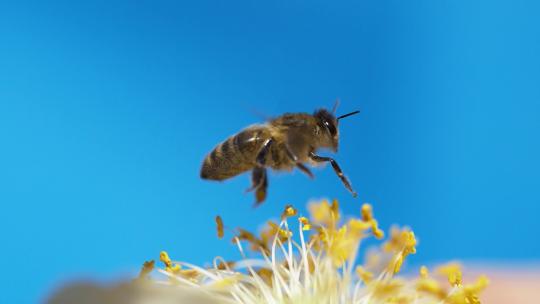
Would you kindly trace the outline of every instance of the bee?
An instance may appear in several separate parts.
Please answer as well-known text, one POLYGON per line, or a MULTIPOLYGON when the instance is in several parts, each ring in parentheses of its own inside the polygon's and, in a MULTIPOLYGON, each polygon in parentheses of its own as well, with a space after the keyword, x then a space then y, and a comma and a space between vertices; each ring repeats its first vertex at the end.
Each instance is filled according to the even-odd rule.
POLYGON ((309 177, 314 178, 313 173, 304 163, 315 165, 319 163, 329 162, 345 187, 354 197, 358 196, 338 164, 333 158, 319 155, 317 151, 321 148, 329 149, 336 153, 338 149, 339 135, 338 124, 341 119, 359 113, 359 111, 354 111, 337 117, 334 115, 337 103, 331 112, 325 109, 316 110, 313 114, 305 113, 287 113, 275 118, 271 119, 265 124, 256 124, 247 127, 218 145, 206 156, 202 164, 200 175, 202 179, 222 181, 251 170, 251 187, 245 191, 255 191, 255 205, 261 204, 266 198, 268 185, 267 168, 279 171, 291 171, 296 167, 309 177))

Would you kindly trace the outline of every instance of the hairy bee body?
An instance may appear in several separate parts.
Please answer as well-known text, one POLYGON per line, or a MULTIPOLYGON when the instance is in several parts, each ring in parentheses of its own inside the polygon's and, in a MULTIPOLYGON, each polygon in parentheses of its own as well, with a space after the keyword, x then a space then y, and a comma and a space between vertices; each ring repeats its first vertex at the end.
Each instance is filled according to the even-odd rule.
MULTIPOLYGON (((302 164, 306 162, 312 163, 330 161, 334 167, 339 169, 340 178, 344 179, 343 174, 333 159, 324 157, 320 157, 314 154, 321 147, 329 148, 333 151, 337 151, 338 142, 337 119, 326 110, 320 110, 313 115, 306 113, 288 113, 271 120, 265 124, 252 125, 235 134, 216 146, 205 158, 202 165, 200 174, 201 178, 221 181, 235 176, 247 171, 253 170, 253 184, 252 189, 256 189, 257 204, 262 202, 266 195, 267 180, 265 168, 271 168, 278 171, 289 171, 297 167, 312 178, 311 172, 302 164)), ((352 191, 347 181, 345 186, 352 191)))
POLYGON ((230 178, 252 169, 256 166, 256 158, 264 143, 272 138, 276 142, 270 147, 266 160, 266 166, 276 170, 293 170, 296 164, 286 152, 287 146, 294 155, 299 155, 298 159, 301 163, 308 161, 308 155, 317 127, 312 115, 300 113, 301 114, 285 114, 263 125, 253 125, 230 137, 216 147, 205 157, 201 172, 201 178, 216 180, 222 180, 230 178))

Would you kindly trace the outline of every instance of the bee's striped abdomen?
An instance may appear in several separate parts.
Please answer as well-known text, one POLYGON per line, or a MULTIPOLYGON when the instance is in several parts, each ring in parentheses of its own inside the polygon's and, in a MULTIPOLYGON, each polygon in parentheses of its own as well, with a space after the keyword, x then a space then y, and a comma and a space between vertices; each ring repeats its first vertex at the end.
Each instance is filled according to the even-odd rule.
POLYGON ((255 158, 259 148, 263 140, 264 133, 266 133, 262 127, 250 128, 230 137, 222 143, 217 146, 211 153, 207 155, 203 162, 200 174, 201 178, 215 180, 222 180, 230 178, 253 168, 255 162, 255 158))

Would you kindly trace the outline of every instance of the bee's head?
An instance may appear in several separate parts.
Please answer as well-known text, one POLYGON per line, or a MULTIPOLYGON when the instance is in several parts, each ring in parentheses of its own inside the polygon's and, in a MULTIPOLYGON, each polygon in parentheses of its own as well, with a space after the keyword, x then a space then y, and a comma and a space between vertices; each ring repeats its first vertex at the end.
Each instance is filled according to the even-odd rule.
POLYGON ((335 116, 331 113, 325 109, 320 109, 313 114, 317 121, 319 128, 319 136, 320 146, 332 149, 335 152, 337 152, 338 146, 339 137, 338 122, 335 116))
POLYGON ((355 111, 344 115, 342 115, 336 118, 334 114, 325 109, 321 109, 314 112, 314 117, 316 118, 319 129, 319 136, 320 146, 332 149, 336 153, 338 149, 339 138, 339 134, 338 123, 340 119, 359 113, 359 111, 355 111))

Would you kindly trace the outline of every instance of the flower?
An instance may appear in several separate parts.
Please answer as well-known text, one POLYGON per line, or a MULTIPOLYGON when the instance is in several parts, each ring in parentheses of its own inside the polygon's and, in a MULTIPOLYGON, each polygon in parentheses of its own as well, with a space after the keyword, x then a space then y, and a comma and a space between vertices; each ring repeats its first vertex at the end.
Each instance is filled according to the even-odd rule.
MULTIPOLYGON (((456 264, 447 264, 436 269, 435 274, 445 277, 450 281, 448 288, 431 276, 427 267, 422 266, 416 279, 398 276, 404 261, 416 252, 417 241, 414 232, 408 228, 392 227, 388 238, 376 253, 370 256, 363 264, 356 261, 361 241, 371 236, 381 240, 385 234, 379 227, 370 204, 361 205, 360 215, 342 222, 338 202, 334 200, 332 204, 324 200, 308 204, 309 217, 298 215, 298 211, 290 204, 285 207, 279 223, 269 221, 259 235, 240 228, 236 230, 233 240, 244 259, 237 261, 227 261, 217 256, 212 267, 204 268, 181 262, 173 262, 166 251, 160 252, 160 260, 163 264, 162 272, 169 280, 144 280, 145 284, 166 284, 202 293, 220 303, 429 303, 468 304, 479 303, 478 295, 488 284, 487 278, 481 277, 474 283, 466 285, 462 283, 461 268, 456 264), (298 233, 293 233, 288 221, 296 216, 298 221, 298 233), (251 252, 245 249, 246 243, 251 252)), ((218 215, 216 222, 219 239, 224 236, 223 220, 218 215)), ((146 261, 139 277, 147 277, 154 264, 146 261)))

